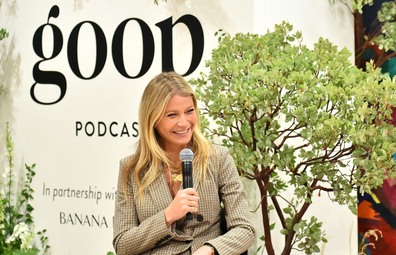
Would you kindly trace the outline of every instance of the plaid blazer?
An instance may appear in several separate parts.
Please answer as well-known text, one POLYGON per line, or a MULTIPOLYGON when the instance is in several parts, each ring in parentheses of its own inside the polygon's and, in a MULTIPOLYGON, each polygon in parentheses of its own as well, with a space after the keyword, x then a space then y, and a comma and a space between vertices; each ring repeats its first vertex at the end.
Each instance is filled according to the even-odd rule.
MULTIPOLYGON (((133 176, 129 182, 127 195, 123 191, 121 185, 121 174, 119 175, 114 220, 113 245, 117 254, 121 255, 152 254, 191 254, 206 243, 213 245, 220 255, 240 254, 248 249, 253 243, 255 239, 255 231, 250 218, 250 214, 243 186, 232 158, 227 148, 215 145, 215 150, 209 159, 209 170, 206 179, 203 183, 198 182, 198 174, 193 171, 194 187, 200 197, 198 209, 198 213, 194 213, 194 219, 188 221, 183 218, 175 222, 168 228, 166 224, 164 211, 173 200, 164 174, 159 175, 144 193, 144 202, 133 198, 137 191, 136 183, 133 176), (221 200, 224 205, 228 232, 222 236, 220 225, 221 200)), ((128 159, 123 159, 120 163, 121 170, 128 159)))

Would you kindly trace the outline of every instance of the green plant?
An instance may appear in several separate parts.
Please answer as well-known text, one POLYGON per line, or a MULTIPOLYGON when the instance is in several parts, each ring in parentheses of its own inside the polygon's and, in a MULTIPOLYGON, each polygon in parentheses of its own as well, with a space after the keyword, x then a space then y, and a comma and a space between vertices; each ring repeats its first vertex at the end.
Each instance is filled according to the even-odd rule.
MULTIPOLYGON (((159 3, 158 0, 154 0, 154 5, 155 3, 158 7, 159 3)), ((161 1, 167 2, 167 0, 163 0, 161 1)))
POLYGON ((2 28, 1 30, 0 28, 0 41, 9 36, 9 33, 5 30, 7 29, 2 28))
MULTIPOLYGON (((9 33, 3 28, 1 29, 0 30, 0 41, 9 36, 9 33)), ((5 91, 4 86, 0 84, 0 95, 5 91)))
POLYGON ((396 174, 396 170, 392 156, 396 151, 396 129, 387 123, 392 112, 391 108, 396 106, 396 83, 369 64, 366 72, 349 63, 350 52, 345 48, 340 50, 326 39, 320 38, 312 50, 303 45, 301 32, 292 33, 292 25, 285 22, 275 26, 275 30, 264 35, 238 33, 232 37, 226 35, 212 52, 212 58, 206 64, 209 69, 209 74, 200 73, 202 77, 189 81, 197 87, 196 94, 203 103, 202 126, 209 137, 222 137, 222 144, 229 148, 241 175, 256 182, 260 191, 265 248, 269 255, 275 255, 271 231, 276 223, 281 225, 285 244, 281 255, 288 255, 294 249, 310 254, 319 251, 318 243, 327 241, 321 224, 316 217, 305 218, 306 213, 313 203, 313 196, 327 193, 331 200, 342 205, 347 205, 356 215, 356 188, 365 193, 381 185, 386 173, 393 178, 396 174), (268 217, 273 209, 278 216, 278 220, 268 217), (211 125, 206 116, 216 123, 211 125), (288 192, 292 191, 294 195, 287 197, 288 192))
MULTIPOLYGON (((17 176, 13 170, 14 165, 13 160, 14 160, 13 149, 14 147, 10 133, 8 124, 7 122, 6 131, 6 156, 8 164, 5 172, 3 176, 5 179, 4 189, 6 193, 4 195, 0 193, 0 224, 0 254, 11 255, 31 255, 36 254, 40 251, 32 246, 35 233, 34 232, 34 222, 31 214, 34 209, 29 202, 33 199, 34 190, 31 187, 32 180, 35 175, 34 169, 35 165, 29 166, 25 164, 25 181, 21 178, 21 184, 19 190, 15 188, 14 178, 17 176)), ((43 254, 47 254, 49 246, 45 244, 48 238, 41 236, 41 241, 43 250, 43 254)), ((44 230, 39 232, 39 236, 46 231, 44 230)))
POLYGON ((380 67, 383 63, 391 58, 396 56, 396 25, 395 21, 396 9, 396 5, 395 1, 391 1, 383 2, 380 9, 377 13, 377 16, 370 28, 366 30, 363 23, 363 7, 366 5, 374 5, 374 0, 351 0, 352 8, 352 14, 354 15, 355 25, 355 51, 356 65, 360 68, 365 68, 365 63, 368 58, 373 59, 375 67, 380 67), (371 57, 368 57, 366 50, 370 48, 375 48, 375 50, 371 57))

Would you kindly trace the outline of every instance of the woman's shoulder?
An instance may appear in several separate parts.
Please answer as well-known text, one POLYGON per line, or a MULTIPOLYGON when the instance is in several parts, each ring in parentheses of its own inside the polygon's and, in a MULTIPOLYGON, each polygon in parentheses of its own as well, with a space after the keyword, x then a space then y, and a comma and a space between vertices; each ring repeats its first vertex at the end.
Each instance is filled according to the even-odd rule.
POLYGON ((213 151, 215 152, 222 153, 229 153, 229 151, 228 147, 223 146, 221 145, 213 144, 213 149, 214 147, 213 151))
POLYGON ((219 145, 213 144, 213 149, 211 151, 210 158, 214 159, 218 158, 222 158, 228 154, 229 154, 229 149, 227 147, 219 145))
POLYGON ((123 167, 124 166, 133 159, 134 154, 132 154, 130 155, 125 157, 120 160, 120 167, 123 167))

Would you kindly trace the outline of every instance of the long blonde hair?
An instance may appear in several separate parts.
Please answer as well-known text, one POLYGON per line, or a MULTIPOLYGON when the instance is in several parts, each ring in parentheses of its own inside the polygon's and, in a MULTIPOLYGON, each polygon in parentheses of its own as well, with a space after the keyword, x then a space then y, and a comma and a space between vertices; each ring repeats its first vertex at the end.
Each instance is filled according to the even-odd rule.
POLYGON ((160 169, 163 164, 167 166, 171 165, 171 161, 164 150, 159 146, 159 136, 155 129, 156 124, 163 116, 166 107, 171 97, 175 95, 187 96, 191 96, 197 116, 197 122, 193 131, 191 140, 187 146, 194 152, 193 171, 199 171, 199 177, 200 181, 204 181, 206 173, 209 155, 213 148, 212 144, 208 142, 201 132, 199 118, 199 114, 196 97, 192 89, 182 76, 174 72, 165 72, 158 75, 151 80, 145 89, 141 99, 139 111, 139 118, 140 136, 135 153, 125 165, 122 171, 122 187, 125 194, 127 190, 128 181, 132 174, 137 183, 138 191, 135 197, 142 197, 144 191, 155 179, 161 173, 160 169))

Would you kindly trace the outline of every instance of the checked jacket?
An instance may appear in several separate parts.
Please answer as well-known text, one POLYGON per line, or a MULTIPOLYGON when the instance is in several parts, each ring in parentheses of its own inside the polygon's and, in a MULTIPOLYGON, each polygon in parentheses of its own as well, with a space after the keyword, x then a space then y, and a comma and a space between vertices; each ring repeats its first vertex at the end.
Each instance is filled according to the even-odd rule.
MULTIPOLYGON (((191 254, 206 243, 213 245, 220 255, 227 255, 240 254, 247 250, 253 243, 255 239, 255 231, 250 218, 250 214, 243 186, 232 158, 227 148, 220 146, 216 146, 209 158, 209 170, 203 183, 199 182, 197 173, 193 171, 194 188, 200 198, 198 206, 198 213, 194 213, 194 219, 187 221, 184 217, 172 224, 169 228, 166 226, 164 210, 172 203, 172 197, 164 173, 160 174, 150 186, 144 191, 144 199, 134 199, 137 189, 135 180, 132 176, 128 183, 127 194, 124 194, 121 184, 121 170, 119 175, 114 219, 113 244, 117 255, 158 254, 168 255, 173 254, 191 254), (223 202, 228 232, 222 235, 220 224, 221 201, 223 202)), ((120 160, 120 169, 122 169, 128 158, 120 160)))

